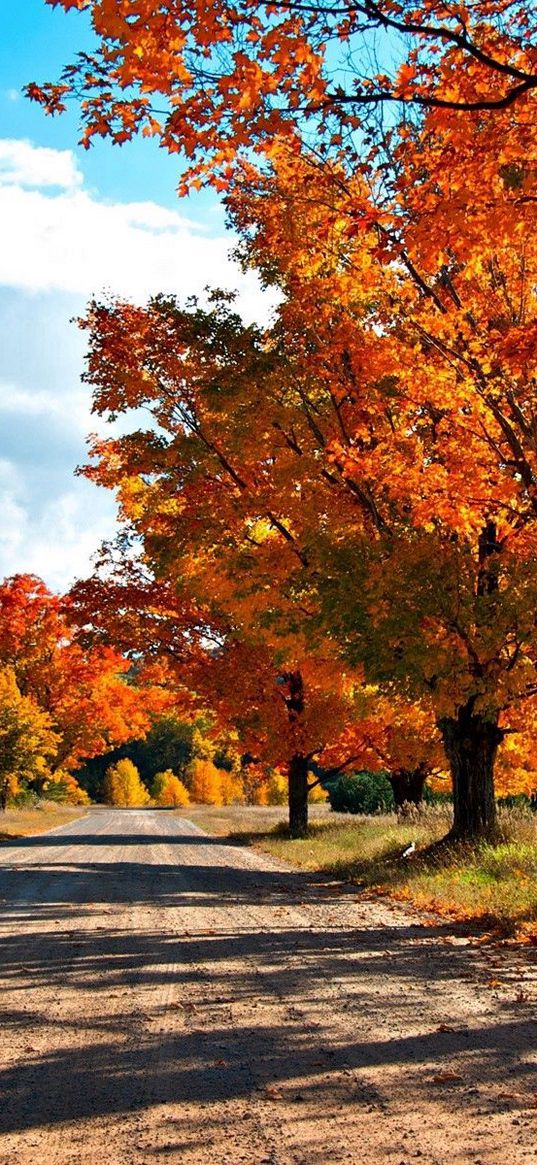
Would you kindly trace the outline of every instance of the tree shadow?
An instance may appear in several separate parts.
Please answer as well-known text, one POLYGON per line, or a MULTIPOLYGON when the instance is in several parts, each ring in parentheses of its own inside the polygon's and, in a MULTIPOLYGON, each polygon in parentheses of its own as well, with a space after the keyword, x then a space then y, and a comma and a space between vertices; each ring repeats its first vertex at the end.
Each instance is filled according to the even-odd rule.
MULTIPOLYGON (((214 865, 198 846, 218 847, 218 840, 195 834, 134 836, 130 845, 178 846, 169 862, 128 857, 126 836, 78 832, 31 839, 10 847, 28 862, 0 865, 0 918, 9 924, 0 951, 4 1029, 22 1030, 29 1042, 20 1061, 0 1071, 0 1131, 8 1133, 85 1118, 122 1114, 168 1104, 181 1130, 181 1106, 192 1104, 220 1105, 241 1098, 254 1102, 269 1085, 279 1087, 287 1100, 324 1114, 336 1108, 382 1106, 389 1100, 374 1080, 380 1068, 396 1069, 400 1084, 411 1076, 416 1108, 434 1095, 433 1073, 459 1060, 472 1086, 486 1087, 507 1080, 529 1096, 534 1089, 532 1058, 537 1030, 532 1014, 511 1002, 487 1022, 464 1021, 455 996, 461 981, 470 976, 484 984, 490 973, 483 951, 443 943, 458 929, 448 922, 425 927, 402 917, 389 926, 367 924, 355 888, 323 884, 320 878, 261 866, 256 857, 216 848, 214 865), (84 861, 84 846, 122 846, 117 860, 84 861), (27 1002, 42 988, 43 1009, 31 1015, 31 1032, 45 1050, 35 1050, 28 1035, 27 1002), (413 990, 430 1002, 417 1031, 413 990), (71 1009, 55 1018, 47 1002, 68 995, 71 1009), (134 908, 146 904, 155 910, 140 927, 134 908), (189 864, 179 865, 182 844, 193 846, 189 864), (336 908, 342 902, 357 909, 342 920, 336 908), (337 1013, 345 1016, 344 1028, 337 1032, 337 1013), (242 1012, 236 1024, 230 1017, 233 1006, 242 1012), (104 926, 86 925, 93 918, 104 926)), ((223 1118, 211 1109, 206 1113, 207 1127, 223 1118)))
MULTIPOLYGON (((163 1036, 142 1031, 135 1042, 114 1039, 114 1022, 78 1026, 87 1032, 87 1041, 81 1046, 28 1055, 25 1061, 0 1071, 0 1133, 10 1133, 85 1118, 95 1118, 143 1110, 155 1105, 170 1105, 177 1115, 188 1103, 213 1105, 240 1099, 252 1101, 267 1088, 280 1090, 284 1099, 309 1103, 321 1115, 336 1101, 340 1109, 384 1105, 389 1098, 373 1082, 378 1068, 401 1068, 400 1081, 411 1079, 416 1107, 438 1097, 432 1072, 442 1072, 457 1056, 468 1074, 467 1085, 482 1086, 508 1081, 510 1087, 529 1091, 532 1081, 531 1067, 524 1061, 535 1052, 535 1026, 521 1020, 453 1033, 441 1043, 436 1033, 355 1040, 329 1048, 306 1027, 286 1024, 228 1026, 215 1024, 208 1030, 181 1031, 163 1036), (501 1045, 509 1050, 499 1063, 498 1050, 501 1045)), ((461 1089, 456 1092, 456 1105, 460 1104, 461 1089)), ((507 1096, 505 1107, 514 1107, 507 1096)))

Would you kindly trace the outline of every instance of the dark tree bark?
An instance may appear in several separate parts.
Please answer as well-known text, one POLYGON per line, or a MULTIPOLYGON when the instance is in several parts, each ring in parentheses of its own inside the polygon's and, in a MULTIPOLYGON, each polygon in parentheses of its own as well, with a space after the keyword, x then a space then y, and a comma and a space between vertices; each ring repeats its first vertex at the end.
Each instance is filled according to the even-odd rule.
MULTIPOLYGON (((308 822, 308 784, 309 760, 302 752, 296 751, 290 759, 288 769, 288 787, 289 829, 292 837, 301 838, 307 836, 308 822)), ((300 729, 300 723, 304 710, 304 689, 302 676, 299 670, 282 673, 282 679, 286 686, 284 698, 290 724, 294 730, 300 729)))
POLYGON ((289 766, 288 804, 289 808, 289 829, 292 838, 303 838, 307 836, 308 826, 308 760, 303 754, 297 753, 291 759, 289 766))
POLYGON ((405 804, 420 805, 423 800, 424 787, 427 774, 427 766, 420 765, 413 769, 401 769, 390 772, 389 777, 392 787, 396 809, 401 810, 405 804))
POLYGON ((496 830, 496 807, 494 793, 494 766, 497 750, 502 738, 502 733, 498 726, 498 715, 486 719, 482 714, 474 712, 476 698, 472 698, 468 703, 459 709, 456 717, 444 717, 438 723, 450 767, 453 785, 454 819, 450 836, 457 840, 470 840, 481 837, 494 837, 496 830))

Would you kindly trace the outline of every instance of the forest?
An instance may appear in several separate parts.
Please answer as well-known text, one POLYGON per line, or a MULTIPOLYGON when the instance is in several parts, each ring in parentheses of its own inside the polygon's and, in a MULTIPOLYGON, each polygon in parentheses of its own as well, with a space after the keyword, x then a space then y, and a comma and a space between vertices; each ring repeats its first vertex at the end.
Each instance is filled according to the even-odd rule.
POLYGON ((113 801, 113 768, 137 760, 148 770, 136 796, 169 804, 288 801, 290 837, 306 837, 310 796, 321 797, 348 773, 384 774, 398 809, 436 794, 452 799, 447 842, 496 842, 500 836, 497 799, 532 798, 537 788, 535 745, 537 702, 537 231, 535 11, 517 0, 328 2, 212 0, 201 8, 178 0, 53 0, 57 6, 90 14, 96 49, 68 63, 58 80, 29 82, 26 95, 54 116, 76 102, 86 148, 99 135, 126 149, 138 134, 177 157, 180 195, 207 186, 222 197, 243 267, 256 271, 276 302, 269 323, 246 324, 231 294, 209 288, 203 302, 159 294, 144 304, 98 297, 79 322, 87 342, 86 382, 95 414, 124 428, 93 440, 83 474, 118 499, 118 537, 103 547, 94 573, 58 597, 29 575, 7 579, 0 590, 1 716, 6 747, 0 776, 2 805, 25 789, 62 787, 67 797, 84 800, 88 789, 113 801), (150 770, 137 744, 167 723, 183 740, 182 756, 150 770))

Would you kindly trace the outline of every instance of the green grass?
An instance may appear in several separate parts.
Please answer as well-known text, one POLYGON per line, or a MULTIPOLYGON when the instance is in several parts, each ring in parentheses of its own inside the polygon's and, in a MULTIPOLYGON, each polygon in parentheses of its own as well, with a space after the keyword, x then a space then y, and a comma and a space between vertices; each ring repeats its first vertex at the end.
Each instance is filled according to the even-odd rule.
POLYGON ((368 817, 331 814, 325 806, 314 806, 308 838, 293 841, 285 830, 284 810, 232 806, 223 808, 200 806, 183 812, 209 832, 229 838, 232 843, 251 845, 300 868, 355 883, 368 892, 383 893, 458 920, 478 920, 489 928, 528 938, 537 933, 537 816, 526 810, 500 810, 500 842, 496 844, 437 846, 450 827, 448 808, 429 808, 409 821, 392 815, 368 817), (417 849, 411 857, 403 857, 403 852, 412 841, 417 849))

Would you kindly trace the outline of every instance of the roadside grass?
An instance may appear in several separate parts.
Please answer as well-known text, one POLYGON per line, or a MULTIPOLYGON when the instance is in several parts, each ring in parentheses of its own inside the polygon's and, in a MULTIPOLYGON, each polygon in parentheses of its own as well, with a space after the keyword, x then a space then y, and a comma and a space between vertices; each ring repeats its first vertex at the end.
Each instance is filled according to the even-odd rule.
POLYGON ((28 808, 10 808, 5 812, 0 814, 0 843, 16 838, 38 834, 75 820, 85 815, 86 810, 82 807, 63 805, 43 800, 36 805, 28 808))
POLYGON ((450 816, 447 807, 429 807, 413 817, 398 819, 395 814, 364 817, 330 813, 326 806, 313 806, 308 838, 299 840, 289 838, 284 819, 285 810, 235 806, 221 808, 198 806, 182 811, 209 833, 227 837, 232 844, 250 845, 302 869, 355 883, 364 891, 385 894, 458 921, 475 921, 490 930, 529 941, 537 940, 537 816, 521 809, 499 810, 500 837, 497 844, 437 845, 449 830, 450 816), (412 854, 404 858, 404 852, 413 842, 416 848, 412 854))

